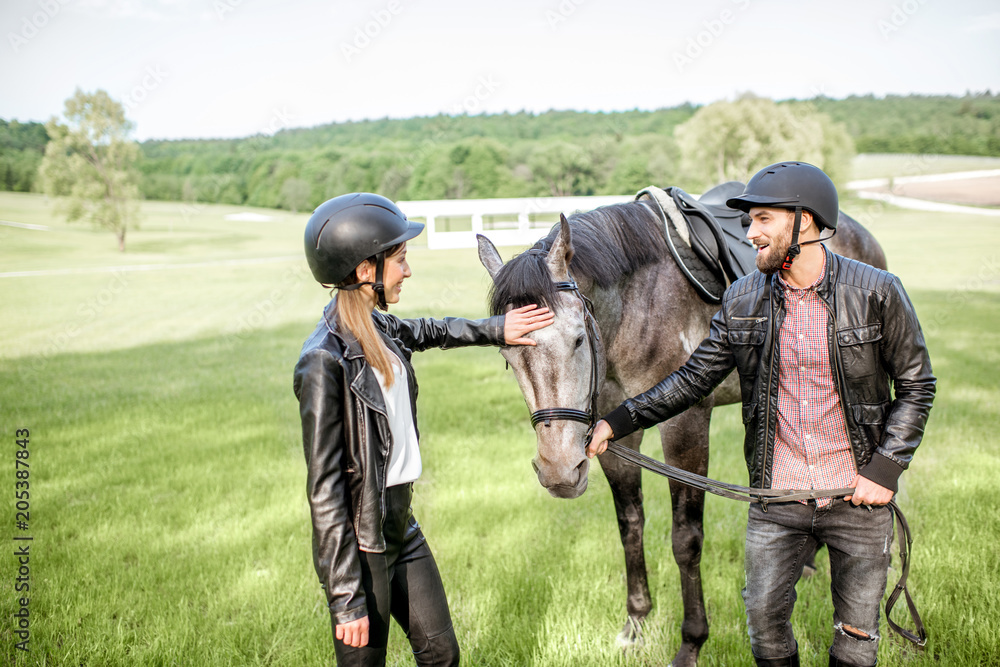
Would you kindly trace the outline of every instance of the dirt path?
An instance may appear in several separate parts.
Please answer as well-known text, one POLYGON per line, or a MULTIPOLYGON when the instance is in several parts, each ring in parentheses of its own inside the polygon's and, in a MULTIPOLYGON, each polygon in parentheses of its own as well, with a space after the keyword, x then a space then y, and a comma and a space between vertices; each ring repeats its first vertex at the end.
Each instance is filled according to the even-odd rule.
POLYGON ((1000 206, 1000 176, 933 182, 910 183, 894 186, 892 194, 919 199, 975 206, 1000 206))
POLYGON ((846 186, 862 198, 881 200, 902 207, 926 210, 1000 216, 1000 208, 988 208, 1000 206, 1000 170, 982 170, 984 171, 919 175, 892 179, 884 178, 850 182, 846 186))

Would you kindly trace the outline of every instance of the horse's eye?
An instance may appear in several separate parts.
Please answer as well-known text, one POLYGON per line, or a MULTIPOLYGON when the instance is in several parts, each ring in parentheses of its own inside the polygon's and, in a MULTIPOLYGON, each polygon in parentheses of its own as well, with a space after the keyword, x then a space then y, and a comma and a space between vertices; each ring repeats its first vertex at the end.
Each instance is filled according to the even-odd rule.
POLYGON ((581 335, 576 339, 575 346, 577 349, 581 347, 584 341, 584 337, 581 335))

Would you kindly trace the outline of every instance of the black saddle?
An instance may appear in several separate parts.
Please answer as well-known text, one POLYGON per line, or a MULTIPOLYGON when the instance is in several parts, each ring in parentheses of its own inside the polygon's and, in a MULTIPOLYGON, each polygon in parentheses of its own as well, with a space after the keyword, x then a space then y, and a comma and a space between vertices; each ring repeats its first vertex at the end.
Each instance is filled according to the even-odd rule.
MULTIPOLYGON (((720 303, 725 286, 754 270, 756 250, 745 236, 750 217, 741 211, 728 207, 725 202, 730 198, 742 194, 745 187, 743 183, 731 181, 714 187, 697 199, 676 186, 663 189, 671 199, 685 220, 689 233, 690 248, 682 240, 675 226, 667 222, 667 214, 663 211, 668 245, 682 271, 703 298, 710 303, 720 303)), ((648 189, 640 192, 636 197, 646 194, 652 197, 653 193, 648 189)))
POLYGON ((724 275, 730 283, 755 270, 756 249, 746 238, 746 229, 749 225, 749 217, 742 211, 728 207, 725 202, 730 198, 742 195, 746 185, 737 181, 731 181, 716 186, 697 199, 679 188, 673 187, 665 189, 686 219, 689 227, 692 247, 699 258, 720 278, 724 275))

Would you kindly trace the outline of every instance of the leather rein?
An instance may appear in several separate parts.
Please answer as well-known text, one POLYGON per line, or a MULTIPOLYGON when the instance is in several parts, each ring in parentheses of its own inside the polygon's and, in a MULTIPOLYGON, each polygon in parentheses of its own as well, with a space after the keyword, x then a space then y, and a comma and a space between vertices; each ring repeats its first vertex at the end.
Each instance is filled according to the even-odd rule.
MULTIPOLYGON (((607 450, 627 462, 669 479, 722 497, 745 502, 757 502, 765 513, 769 503, 781 503, 831 497, 842 497, 853 494, 854 488, 798 490, 753 488, 725 483, 664 463, 615 442, 608 441, 607 450)), ((588 425, 583 447, 588 445, 598 418, 597 404, 602 380, 598 375, 598 347, 601 342, 592 303, 580 290, 570 274, 568 280, 555 282, 556 291, 574 292, 583 304, 587 335, 591 358, 589 410, 585 411, 572 408, 546 408, 532 412, 530 418, 533 429, 541 422, 548 428, 553 420, 574 421, 588 425)), ((894 498, 887 506, 897 520, 901 571, 900 579, 886 601, 885 612, 887 623, 893 631, 921 648, 926 644, 926 631, 906 586, 909 570, 909 557, 912 547, 912 536, 907 522, 894 498), (901 595, 905 596, 910 615, 915 625, 916 633, 901 627, 892 620, 890 612, 901 595)), ((870 513, 873 507, 865 505, 870 513)))

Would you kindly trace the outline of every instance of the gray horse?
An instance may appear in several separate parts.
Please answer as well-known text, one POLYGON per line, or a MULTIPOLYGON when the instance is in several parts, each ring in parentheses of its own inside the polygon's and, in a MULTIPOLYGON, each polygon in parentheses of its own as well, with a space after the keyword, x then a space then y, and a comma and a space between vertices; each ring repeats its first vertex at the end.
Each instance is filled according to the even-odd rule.
MULTIPOLYGON (((537 347, 511 347, 500 350, 512 368, 530 411, 557 408, 586 411, 591 409, 592 376, 596 378, 598 418, 626 398, 645 391, 683 364, 708 332, 710 319, 718 307, 702 300, 678 268, 667 247, 660 215, 642 200, 608 206, 566 217, 532 248, 504 264, 492 242, 479 236, 479 257, 493 280, 489 309, 494 315, 530 303, 544 304, 557 312, 553 325, 533 333, 537 347), (581 294, 591 301, 600 337, 589 335, 586 309, 581 294), (579 294, 558 283, 576 280, 579 294)), ((708 633, 700 570, 703 530, 704 492, 670 481, 673 520, 672 548, 679 570, 683 602, 682 643, 672 663, 675 667, 694 665, 708 633)), ((599 459, 612 491, 626 561, 628 618, 618 640, 624 647, 641 641, 641 623, 651 609, 643 542, 644 517, 640 469, 606 452, 599 459)), ((557 498, 577 498, 587 489, 589 461, 584 452, 587 423, 555 419, 536 424, 537 454, 532 463, 542 486, 557 498)), ((711 407, 739 401, 739 390, 734 373, 707 400, 659 426, 665 462, 703 476, 707 473, 711 407)), ((836 236, 826 244, 833 251, 885 269, 885 257, 878 243, 859 223, 841 212, 836 236)), ((638 451, 642 435, 640 431, 619 442, 638 451)))

